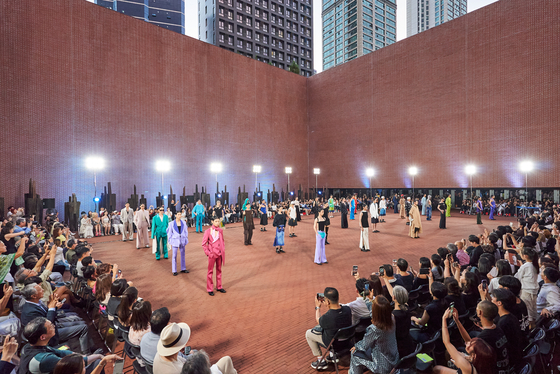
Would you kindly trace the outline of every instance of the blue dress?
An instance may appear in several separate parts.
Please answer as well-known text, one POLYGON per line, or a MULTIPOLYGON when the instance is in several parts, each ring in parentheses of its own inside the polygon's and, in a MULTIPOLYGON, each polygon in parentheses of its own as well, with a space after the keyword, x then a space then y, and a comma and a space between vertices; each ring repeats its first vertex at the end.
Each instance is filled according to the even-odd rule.
POLYGON ((351 357, 349 374, 359 374, 363 373, 364 367, 376 374, 389 374, 397 363, 399 359, 398 349, 397 345, 395 323, 390 330, 382 330, 373 325, 367 327, 365 335, 363 339, 355 344, 356 352, 351 357))
POLYGON ((355 199, 351 199, 351 202, 350 207, 351 205, 350 212, 350 219, 353 220, 355 219, 355 199))

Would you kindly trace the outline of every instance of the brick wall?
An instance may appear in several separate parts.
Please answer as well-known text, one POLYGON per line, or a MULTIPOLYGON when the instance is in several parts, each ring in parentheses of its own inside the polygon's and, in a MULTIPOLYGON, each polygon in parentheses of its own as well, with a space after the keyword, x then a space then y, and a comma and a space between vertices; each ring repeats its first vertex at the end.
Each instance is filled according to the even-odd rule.
POLYGON ((93 174, 84 168, 83 161, 87 155, 100 155, 108 161, 106 169, 98 174, 98 196, 101 187, 111 180, 118 207, 132 195, 134 183, 139 193, 145 193, 149 204, 155 204, 155 197, 161 188, 161 175, 154 170, 155 159, 169 159, 174 170, 164 176, 166 194, 170 184, 179 195, 184 185, 191 194, 196 184, 205 186, 213 193, 216 188, 215 176, 209 172, 209 163, 216 161, 224 163, 224 171, 218 178, 221 188, 225 183, 236 199, 237 188, 245 183, 247 191, 255 191, 255 178, 251 165, 260 164, 264 170, 259 176, 262 190, 286 188, 285 166, 292 166, 291 187, 307 183, 306 79, 302 77, 235 54, 81 0, 24 0, 1 2, 0 41, 0 111, 3 131, 0 194, 10 204, 22 205, 30 177, 37 180, 37 191, 43 198, 56 197, 58 211, 63 211, 63 204, 74 191, 85 209, 93 209, 93 174))
POLYGON ((315 76, 308 80, 310 178, 314 184, 313 167, 320 167, 319 185, 347 188, 368 187, 369 181, 365 174, 366 167, 373 166, 378 174, 371 182, 374 187, 396 188, 411 187, 412 182, 407 173, 408 166, 418 166, 419 172, 415 179, 415 187, 436 188, 466 187, 470 184, 463 167, 469 163, 477 164, 479 169, 473 180, 474 187, 522 187, 526 177, 518 172, 518 162, 526 158, 534 160, 538 168, 529 178, 529 187, 560 187, 560 134, 557 130, 560 119, 560 2, 545 0, 502 0, 472 13, 315 76))

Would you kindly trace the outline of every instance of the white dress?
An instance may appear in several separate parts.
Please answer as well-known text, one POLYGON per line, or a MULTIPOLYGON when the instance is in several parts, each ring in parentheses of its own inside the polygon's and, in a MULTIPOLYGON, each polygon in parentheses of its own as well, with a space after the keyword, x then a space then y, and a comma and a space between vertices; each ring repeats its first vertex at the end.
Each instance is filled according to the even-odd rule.
POLYGON ((81 219, 81 223, 79 233, 81 237, 86 238, 93 238, 93 226, 90 218, 85 217, 81 219))

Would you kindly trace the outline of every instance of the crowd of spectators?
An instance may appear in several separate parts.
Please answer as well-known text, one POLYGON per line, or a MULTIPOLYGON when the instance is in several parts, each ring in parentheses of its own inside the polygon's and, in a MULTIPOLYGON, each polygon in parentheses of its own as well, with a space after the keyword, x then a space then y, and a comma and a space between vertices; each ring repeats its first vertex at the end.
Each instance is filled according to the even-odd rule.
POLYGON ((559 264, 560 242, 560 207, 550 206, 506 226, 498 226, 491 232, 460 238, 439 248, 429 257, 421 257, 416 271, 405 258, 394 259, 392 264, 382 264, 367 277, 363 277, 354 268, 356 299, 344 304, 336 288, 328 287, 315 297, 316 326, 306 332, 306 339, 316 360, 310 365, 317 370, 325 370, 329 363, 339 359, 330 352, 323 352, 339 329, 355 328, 356 341, 351 350, 350 373, 361 373, 366 369, 379 374, 389 374, 401 358, 414 353, 418 344, 434 341, 435 373, 492 374, 516 373, 523 363, 522 359, 532 330, 560 316, 560 277, 559 264), (324 306, 328 310, 324 313, 320 312, 324 306))
MULTIPOLYGON (((50 373, 64 374, 103 373, 106 365, 124 358, 106 351, 114 351, 115 345, 94 343, 91 332, 95 326, 89 319, 106 319, 114 337, 113 341, 124 340, 126 353, 150 373, 219 374, 236 374, 231 357, 224 357, 211 366, 207 353, 186 347, 192 331, 186 323, 172 323, 170 314, 166 306, 152 311, 152 304, 138 296, 138 291, 131 282, 126 280, 116 264, 110 264, 94 259, 92 245, 58 221, 56 214, 49 215, 43 227, 31 216, 26 216, 23 209, 10 209, 9 217, 0 224, 0 281, 4 284, 0 289, 0 335, 4 337, 0 365, 0 374, 17 373, 21 374, 50 373)), ((102 218, 111 216, 103 210, 100 215, 93 213, 84 217, 91 220, 93 233, 110 234, 111 227, 103 226, 108 222, 102 218), (94 225, 98 217, 100 230, 94 225)))

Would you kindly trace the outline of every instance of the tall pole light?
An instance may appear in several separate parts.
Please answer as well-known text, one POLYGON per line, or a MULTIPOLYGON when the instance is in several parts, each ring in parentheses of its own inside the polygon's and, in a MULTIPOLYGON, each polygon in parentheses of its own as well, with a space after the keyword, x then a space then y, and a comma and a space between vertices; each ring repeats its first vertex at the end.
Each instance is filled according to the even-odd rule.
POLYGON ((161 193, 164 194, 164 173, 170 171, 171 167, 170 161, 166 160, 157 160, 155 164, 155 170, 161 173, 161 193))
POLYGON ((96 175, 97 171, 104 169, 105 165, 105 160, 102 158, 95 156, 90 156, 85 159, 85 165, 87 169, 93 171, 94 181, 94 195, 95 211, 97 211, 97 203, 99 200, 97 196, 96 189, 96 175))
POLYGON ((465 166, 465 173, 470 176, 470 194, 471 202, 469 212, 469 214, 472 213, 472 208, 474 203, 473 188, 473 176, 476 172, 477 171, 475 165, 470 164, 470 165, 465 166))
POLYGON ((372 168, 367 168, 366 171, 366 175, 368 176, 369 180, 370 195, 372 196, 373 199, 372 190, 371 179, 375 174, 375 170, 372 168))
POLYGON ((253 172, 255 173, 256 179, 256 191, 258 191, 258 172, 259 174, 262 170, 262 167, 259 165, 253 165, 253 172))
POLYGON ((416 176, 418 172, 418 168, 414 166, 410 167, 409 166, 408 172, 412 177, 413 185, 413 189, 412 200, 414 201, 415 180, 415 176, 416 176))
POLYGON ((223 168, 222 164, 220 163, 211 163, 210 166, 210 171, 215 174, 216 174, 216 183, 218 180, 218 174, 222 172, 223 168))
POLYGON ((290 175, 292 172, 292 167, 285 167, 285 173, 287 174, 288 178, 288 195, 291 192, 290 187, 290 175))
POLYGON ((534 164, 532 161, 526 160, 521 162, 520 162, 519 166, 520 172, 525 173, 526 179, 526 184, 525 182, 526 190, 526 194, 525 199, 526 205, 528 202, 528 173, 532 172, 534 168, 534 164))
POLYGON ((318 178, 318 176, 320 173, 320 168, 314 168, 313 170, 313 174, 314 173, 316 177, 316 181, 315 192, 316 193, 315 197, 317 197, 318 178))

